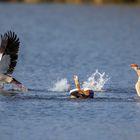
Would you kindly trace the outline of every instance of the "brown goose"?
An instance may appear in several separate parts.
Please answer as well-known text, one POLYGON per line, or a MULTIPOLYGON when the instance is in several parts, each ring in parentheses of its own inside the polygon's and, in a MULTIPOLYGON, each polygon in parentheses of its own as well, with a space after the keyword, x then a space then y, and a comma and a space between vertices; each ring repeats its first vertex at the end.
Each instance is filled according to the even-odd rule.
POLYGON ((13 79, 12 74, 16 66, 17 61, 18 57, 18 52, 20 44, 19 39, 15 33, 10 31, 8 32, 3 35, 1 35, 1 39, 0 52, 0 81, 1 89, 2 89, 4 84, 13 84, 17 86, 19 88, 17 89, 23 90, 27 90, 21 83, 14 78, 13 79))
POLYGON ((70 90, 70 98, 93 98, 94 96, 94 91, 88 88, 84 88, 82 89, 80 88, 80 84, 79 79, 77 75, 73 75, 75 76, 73 78, 75 83, 76 89, 74 89, 70 90))
POLYGON ((140 97, 140 69, 138 65, 139 64, 131 64, 130 67, 136 71, 138 78, 138 80, 136 84, 135 83, 135 88, 138 96, 140 97))

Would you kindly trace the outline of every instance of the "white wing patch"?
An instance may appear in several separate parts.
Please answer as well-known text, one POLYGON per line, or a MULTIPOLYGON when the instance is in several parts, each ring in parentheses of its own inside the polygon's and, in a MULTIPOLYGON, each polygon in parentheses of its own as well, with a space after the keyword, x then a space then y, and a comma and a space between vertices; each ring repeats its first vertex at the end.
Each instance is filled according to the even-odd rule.
MULTIPOLYGON (((1 60, 3 55, 4 54, 0 53, 0 62, 1 60)), ((0 41, 0 45, 2 42, 2 38, 0 41)))
POLYGON ((4 54, 0 53, 0 62, 2 58, 2 55, 4 54))
MULTIPOLYGON (((10 64, 10 56, 9 55, 5 55, 2 58, 0 62, 0 73, 6 73, 9 67, 10 64)), ((1 55, 1 54, 0 54, 1 55)), ((1 57, 1 56, 0 57, 1 57)))

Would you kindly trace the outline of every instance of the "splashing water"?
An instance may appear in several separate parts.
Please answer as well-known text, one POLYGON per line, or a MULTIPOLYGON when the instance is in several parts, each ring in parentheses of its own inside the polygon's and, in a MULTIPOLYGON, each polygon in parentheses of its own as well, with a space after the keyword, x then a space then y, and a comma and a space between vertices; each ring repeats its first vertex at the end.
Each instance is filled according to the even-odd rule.
POLYGON ((54 91, 60 92, 64 92, 69 91, 70 87, 69 83, 68 85, 68 80, 65 78, 64 78, 60 80, 55 83, 54 83, 53 87, 48 90, 55 92, 54 91))
POLYGON ((97 70, 96 69, 95 73, 94 73, 87 79, 88 80, 84 82, 82 86, 84 88, 89 88, 95 91, 102 91, 104 87, 104 86, 109 79, 108 75, 105 74, 105 72, 101 73, 97 70))
MULTIPOLYGON (((106 72, 101 73, 97 70, 96 69, 95 73, 92 74, 87 80, 88 81, 84 81, 82 85, 82 88, 89 88, 95 91, 101 91, 103 90, 104 86, 110 78, 108 77, 109 76, 104 73, 106 72)), ((49 90, 49 91, 58 92, 66 92, 70 90, 70 84, 69 84, 67 79, 66 78, 62 78, 64 79, 59 80, 55 83, 54 84, 49 90)))

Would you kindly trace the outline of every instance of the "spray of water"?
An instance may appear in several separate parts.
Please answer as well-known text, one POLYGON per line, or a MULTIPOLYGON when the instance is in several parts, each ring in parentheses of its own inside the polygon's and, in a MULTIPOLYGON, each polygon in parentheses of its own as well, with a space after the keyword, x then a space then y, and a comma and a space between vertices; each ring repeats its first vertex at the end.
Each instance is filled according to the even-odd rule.
POLYGON ((51 91, 56 92, 54 91, 59 92, 65 92, 69 91, 70 87, 70 86, 67 79, 66 78, 62 78, 64 79, 59 80, 55 83, 54 83, 53 87, 49 89, 51 91))
MULTIPOLYGON (((109 79, 109 77, 104 73, 106 72, 102 73, 101 73, 97 70, 86 80, 88 81, 84 81, 82 85, 82 88, 89 88, 95 91, 102 91, 104 87, 104 86, 107 82, 109 79)), ((62 78, 64 79, 59 80, 53 84, 53 85, 49 90, 49 91, 58 92, 68 92, 70 89, 70 84, 69 84, 67 79, 66 78, 62 78)))
POLYGON ((97 70, 96 69, 95 73, 92 74, 87 80, 88 81, 83 82, 82 87, 85 88, 89 88, 95 91, 102 91, 104 87, 104 86, 107 82, 109 79, 108 75, 105 74, 105 72, 101 73, 97 70))

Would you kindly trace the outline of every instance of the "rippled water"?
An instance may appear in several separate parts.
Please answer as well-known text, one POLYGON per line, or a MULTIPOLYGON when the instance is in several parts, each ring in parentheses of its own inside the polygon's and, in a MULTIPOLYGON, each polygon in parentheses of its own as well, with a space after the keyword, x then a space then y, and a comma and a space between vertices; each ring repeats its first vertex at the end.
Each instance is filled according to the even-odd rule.
POLYGON ((99 6, 49 5, 27 5, 19 4, 15 5, 9 4, 0 4, 0 32, 2 33, 8 30, 14 30, 20 38, 21 42, 21 46, 19 60, 14 76, 26 85, 31 90, 27 93, 21 94, 17 94, 13 96, 9 96, 4 92, 0 97, 0 140, 12 140, 30 140, 32 139, 37 140, 69 140, 73 139, 80 140, 88 140, 92 139, 99 140, 101 139, 106 140, 139 140, 140 136, 140 99, 138 98, 134 89, 134 85, 137 78, 135 73, 129 67, 129 63, 139 63, 140 41, 140 17, 140 7, 120 6, 99 6), (86 80, 97 68, 101 73, 105 72, 109 77, 109 81, 105 85, 102 92, 95 92, 95 99, 83 100, 70 100, 68 92, 52 91, 48 90, 58 81, 63 78, 67 79, 71 87, 74 87, 72 78, 73 74, 78 74, 80 78, 81 82, 86 80))

